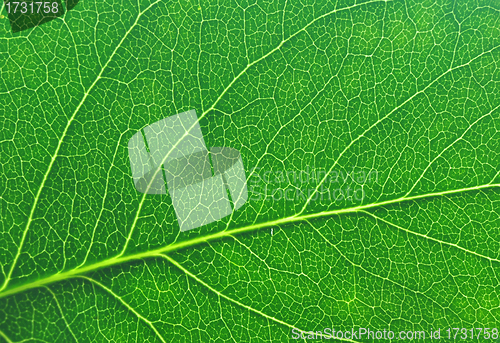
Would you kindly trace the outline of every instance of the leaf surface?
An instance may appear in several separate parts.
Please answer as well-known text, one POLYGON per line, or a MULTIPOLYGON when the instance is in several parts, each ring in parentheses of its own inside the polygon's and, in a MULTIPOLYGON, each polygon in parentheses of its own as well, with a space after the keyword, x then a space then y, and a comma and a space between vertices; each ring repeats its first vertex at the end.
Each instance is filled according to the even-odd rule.
MULTIPOLYGON (((449 1, 431 2, 370 0, 302 3, 288 1, 227 3, 219 6, 211 2, 81 2, 62 17, 33 29, 13 34, 6 19, 1 22, 0 52, 4 62, 0 68, 0 181, 0 342, 27 342, 234 342, 289 341, 294 329, 308 331, 360 328, 400 331, 495 327, 499 325, 500 195, 500 6, 493 1, 449 1), (145 195, 137 192, 132 181, 126 143, 136 132, 155 121, 195 108, 208 147, 226 146, 240 151, 247 173, 250 199, 242 208, 216 223, 180 233, 170 195, 145 195)), ((346 341, 364 342, 360 337, 346 341)))

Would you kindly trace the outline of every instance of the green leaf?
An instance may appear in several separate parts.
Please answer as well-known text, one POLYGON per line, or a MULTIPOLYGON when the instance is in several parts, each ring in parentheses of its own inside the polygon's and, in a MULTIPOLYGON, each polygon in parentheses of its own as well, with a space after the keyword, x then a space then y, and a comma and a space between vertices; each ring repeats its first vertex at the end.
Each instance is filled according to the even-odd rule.
MULTIPOLYGON (((293 340, 293 332, 368 328, 378 330, 431 332, 441 328, 442 338, 448 328, 496 328, 500 318, 500 4, 492 0, 428 1, 331 1, 177 2, 149 2, 82 1, 63 16, 32 29, 12 34, 6 17, 0 21, 0 121, 0 342, 253 342, 293 340), (170 196, 138 193, 133 184, 126 142, 137 132, 155 121, 195 108, 207 146, 237 148, 245 165, 250 198, 244 206, 220 221, 181 233, 170 196)), ((372 341, 358 336, 346 341, 372 341)))

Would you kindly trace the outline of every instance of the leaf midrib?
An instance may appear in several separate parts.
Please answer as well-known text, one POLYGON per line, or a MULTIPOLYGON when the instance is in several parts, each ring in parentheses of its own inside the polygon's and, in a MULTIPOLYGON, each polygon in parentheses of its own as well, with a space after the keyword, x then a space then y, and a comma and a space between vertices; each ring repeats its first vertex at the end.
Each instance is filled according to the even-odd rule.
MULTIPOLYGON (((423 194, 409 197, 402 197, 390 200, 347 208, 299 215, 298 214, 279 219, 246 226, 230 230, 226 230, 180 242, 171 244, 160 248, 126 256, 117 256, 95 263, 80 268, 76 268, 18 286, 0 292, 0 299, 29 290, 57 282, 75 278, 87 273, 101 269, 133 261, 142 260, 186 248, 220 239, 275 226, 285 225, 315 219, 350 213, 363 213, 370 209, 406 202, 445 196, 474 191, 478 191, 495 188, 500 188, 500 183, 491 183, 483 185, 440 192, 423 194)), ((440 241, 440 243, 449 245, 462 250, 468 253, 472 252, 451 242, 440 241)), ((474 255, 485 258, 492 262, 500 262, 500 260, 487 256, 475 252, 474 255)), ((435 240, 433 237, 424 236, 429 239, 435 240)), ((405 231, 417 234, 407 229, 405 231)))

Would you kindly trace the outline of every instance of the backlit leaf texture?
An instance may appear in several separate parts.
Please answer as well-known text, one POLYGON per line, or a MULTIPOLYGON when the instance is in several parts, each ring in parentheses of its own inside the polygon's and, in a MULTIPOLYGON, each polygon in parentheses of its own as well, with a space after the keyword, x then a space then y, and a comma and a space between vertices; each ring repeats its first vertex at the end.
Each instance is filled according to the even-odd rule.
POLYGON ((280 342, 293 341, 292 330, 317 331, 328 327, 343 330, 360 327, 411 331, 456 328, 491 328, 500 327, 500 3, 492 0, 426 1, 395 0, 387 1, 154 1, 81 1, 63 16, 30 30, 12 33, 6 14, 0 21, 0 342, 280 342), (237 148, 245 165, 250 198, 244 206, 219 222, 181 233, 169 195, 153 196, 137 192, 132 180, 126 142, 137 132, 154 121, 192 109, 197 112, 207 146, 237 148), (359 191, 360 197, 327 197, 349 189, 359 191), (298 179, 284 178, 283 174, 304 176, 298 179))

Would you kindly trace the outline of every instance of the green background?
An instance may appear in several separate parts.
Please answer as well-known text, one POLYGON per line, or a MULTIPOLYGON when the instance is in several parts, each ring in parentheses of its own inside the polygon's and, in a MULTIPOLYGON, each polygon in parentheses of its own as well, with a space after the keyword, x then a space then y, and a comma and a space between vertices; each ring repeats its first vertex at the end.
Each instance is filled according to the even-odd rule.
POLYGON ((35 28, 12 35, 7 16, 0 21, 0 342, 279 342, 292 341, 292 330, 349 329, 356 326, 401 331, 457 327, 499 327, 500 307, 500 3, 496 1, 260 1, 152 2, 127 2, 82 1, 62 17, 35 28), (317 189, 321 194, 343 187, 363 186, 365 196, 361 201, 312 199, 251 200, 229 218, 180 234, 170 197, 138 194, 131 179, 127 142, 138 130, 160 119, 195 108, 207 146, 227 146, 240 150, 250 184, 258 183, 264 172, 316 169, 346 173, 377 170, 378 181, 358 184, 352 181, 279 184, 280 189, 317 189))

